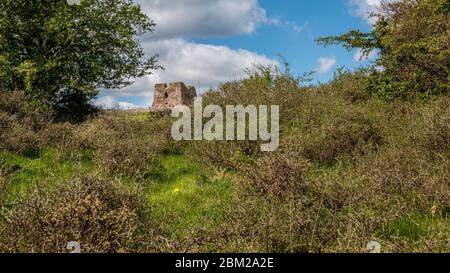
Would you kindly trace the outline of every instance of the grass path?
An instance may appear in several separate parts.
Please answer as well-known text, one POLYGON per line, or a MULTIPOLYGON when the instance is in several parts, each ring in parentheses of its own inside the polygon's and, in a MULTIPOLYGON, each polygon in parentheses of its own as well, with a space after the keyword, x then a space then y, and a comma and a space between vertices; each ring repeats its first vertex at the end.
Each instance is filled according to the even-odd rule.
MULTIPOLYGON (((152 218, 161 225, 160 227, 173 241, 186 240, 191 240, 194 233, 211 231, 216 230, 218 225, 223 221, 223 213, 229 210, 232 198, 236 192, 234 184, 191 161, 185 155, 167 155, 160 157, 150 168, 150 173, 146 181, 145 194, 146 200, 151 207, 152 218)), ((82 173, 87 174, 98 171, 93 161, 88 160, 79 162, 63 159, 55 149, 47 149, 39 155, 35 156, 20 155, 9 153, 0 153, 0 167, 7 172, 10 181, 7 186, 5 198, 6 203, 11 204, 27 198, 35 188, 35 186, 43 183, 54 186, 64 182, 82 173)), ((123 181, 125 186, 132 181, 126 178, 123 181)))
POLYGON ((156 165, 152 173, 152 179, 154 182, 150 183, 147 190, 147 200, 153 208, 153 217, 159 218, 160 221, 165 224, 165 229, 177 239, 187 239, 195 230, 210 230, 218 227, 217 225, 222 219, 223 212, 229 209, 230 200, 235 192, 235 190, 232 183, 221 177, 211 177, 207 170, 201 169, 184 156, 177 155, 173 155, 162 158, 156 165))
POLYGON ((25 198, 31 193, 35 186, 44 183, 51 185, 62 183, 76 174, 83 172, 88 173, 93 169, 93 165, 89 162, 76 163, 76 162, 59 158, 57 150, 52 149, 46 149, 39 155, 22 155, 0 152, 0 166, 9 176, 10 182, 6 189, 6 202, 15 202, 20 199, 25 198))

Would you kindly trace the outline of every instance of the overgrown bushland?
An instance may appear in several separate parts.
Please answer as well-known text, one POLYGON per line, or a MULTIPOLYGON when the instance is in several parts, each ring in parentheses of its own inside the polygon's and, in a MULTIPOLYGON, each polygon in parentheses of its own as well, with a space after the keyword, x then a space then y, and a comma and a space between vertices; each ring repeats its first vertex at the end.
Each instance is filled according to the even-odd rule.
POLYGON ((448 124, 449 110, 447 96, 439 97, 427 103, 403 102, 386 102, 375 97, 359 94, 357 89, 364 85, 365 79, 360 72, 340 74, 332 81, 319 87, 301 87, 291 76, 278 72, 268 75, 260 71, 255 73, 247 80, 224 85, 217 91, 205 95, 204 101, 212 103, 250 104, 252 100, 262 104, 279 104, 282 112, 281 129, 281 146, 275 154, 258 152, 259 142, 198 142, 193 144, 195 155, 207 160, 217 168, 229 170, 230 179, 237 181, 245 192, 226 222, 233 222, 234 228, 223 226, 217 236, 248 237, 245 244, 269 251, 304 251, 308 252, 333 251, 364 251, 365 244, 372 240, 379 240, 384 246, 386 251, 446 251, 450 236, 448 223, 450 167, 449 148, 450 132, 448 124), (284 93, 286 85, 290 90, 284 93))
POLYGON ((26 100, 24 92, 15 91, 17 92, 4 92, 0 93, 0 149, 15 152, 34 152, 38 151, 41 145, 41 133, 51 119, 49 115, 41 112, 26 100))
POLYGON ((293 155, 286 152, 260 156, 254 164, 248 164, 244 167, 242 167, 242 171, 245 176, 250 182, 252 187, 261 192, 262 195, 268 198, 284 198, 301 195, 305 189, 305 183, 304 179, 308 169, 308 163, 305 159, 297 158, 293 155))
POLYGON ((119 113, 110 113, 101 116, 83 125, 77 136, 80 141, 81 149, 94 151, 93 156, 94 161, 102 166, 108 171, 117 174, 123 174, 131 176, 140 177, 144 176, 146 168, 156 156, 164 151, 168 145, 170 134, 170 120, 166 118, 144 122, 137 120, 130 119, 119 113))
POLYGON ((144 196, 145 188, 141 182, 149 170, 153 160, 169 146, 170 128, 168 118, 152 119, 148 114, 139 117, 118 111, 103 112, 83 123, 62 123, 54 121, 49 114, 41 112, 27 102, 22 92, 0 93, 1 139, 0 152, 0 252, 66 252, 66 244, 70 241, 81 242, 83 252, 122 252, 155 251, 158 239, 154 232, 151 220, 151 212, 144 196), (54 162, 49 161, 50 169, 39 169, 39 162, 50 156, 54 162), (32 169, 25 169, 21 161, 32 161, 32 169), (57 165, 61 165, 61 170, 53 170, 57 165), (44 179, 35 180, 35 175, 44 179))
POLYGON ((143 234, 142 229, 151 229, 148 214, 138 191, 127 189, 117 181, 111 180, 106 180, 93 176, 84 176, 68 181, 64 184, 51 189, 44 185, 38 185, 29 199, 25 200, 3 215, 4 219, 2 234, 0 241, 0 251, 17 252, 25 251, 30 252, 66 252, 66 243, 72 241, 82 242, 83 252, 125 252, 136 251, 139 246, 140 238, 143 234))
POLYGON ((134 176, 145 175, 144 170, 155 156, 167 149, 170 136, 170 120, 167 116, 160 119, 145 117, 144 121, 134 119, 119 111, 113 111, 101 113, 96 117, 79 124, 54 122, 50 114, 41 112, 27 101, 23 92, 0 93, 0 125, 2 129, 0 133, 0 149, 4 151, 15 152, 22 154, 39 155, 40 151, 49 146, 57 148, 62 155, 80 159, 87 153, 91 153, 94 161, 102 166, 109 172, 134 176))
POLYGON ((53 122, 20 99, 22 93, 0 96, 2 123, 0 150, 0 252, 64 252, 67 241, 81 241, 83 250, 91 252, 155 251, 340 252, 364 252, 367 242, 375 240, 382 244, 384 252, 448 252, 449 235, 450 173, 450 101, 448 95, 437 96, 425 102, 383 100, 364 92, 365 71, 338 72, 333 80, 319 86, 306 86, 286 72, 260 67, 251 71, 247 79, 228 83, 204 95, 204 104, 233 105, 263 104, 280 106, 280 148, 269 154, 260 150, 261 141, 213 141, 173 142, 170 135, 171 120, 168 116, 130 113, 123 111, 107 111, 80 124, 53 122), (27 195, 16 189, 17 196, 11 196, 11 190, 18 187, 27 189, 27 195), (61 167, 62 175, 50 170, 61 165, 71 168, 61 167), (28 181, 29 176, 39 177, 28 181), (28 169, 23 162, 33 166, 28 169))

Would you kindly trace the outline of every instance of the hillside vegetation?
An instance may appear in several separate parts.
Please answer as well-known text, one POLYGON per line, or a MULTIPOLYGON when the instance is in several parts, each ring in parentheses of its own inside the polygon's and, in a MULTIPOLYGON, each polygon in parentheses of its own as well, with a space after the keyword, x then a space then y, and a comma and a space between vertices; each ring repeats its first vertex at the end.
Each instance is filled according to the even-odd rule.
MULTIPOLYGON (((383 252, 450 252, 450 76, 448 39, 450 16, 448 0, 405 0, 383 5, 384 9, 372 33, 351 32, 341 36, 318 39, 325 44, 342 43, 349 48, 360 48, 367 54, 372 50, 379 50, 379 58, 373 66, 353 71, 339 69, 328 83, 309 85, 291 73, 288 64, 284 71, 271 67, 255 67, 249 70, 246 78, 229 82, 203 95, 203 105, 280 105, 280 148, 274 152, 261 152, 261 141, 174 141, 171 136, 172 117, 163 113, 137 113, 109 110, 76 114, 77 103, 62 104, 69 108, 43 107, 33 95, 42 95, 41 89, 33 89, 33 81, 18 80, 12 89, 0 83, 0 230, 0 252, 65 252, 69 241, 80 241, 83 252, 366 252, 367 242, 379 241, 383 252)), ((137 23, 152 28, 149 18, 139 17, 140 10, 126 4, 120 15, 135 14, 137 23)), ((138 73, 144 64, 132 62, 137 66, 115 80, 138 73)), ((0 39, 7 39, 2 34, 6 21, 0 19, 0 39)), ((10 7, 21 1, 6 1, 0 8, 10 7)), ((0 68, 0 80, 10 75, 0 68)), ((5 56, 0 45, 0 67, 5 56)), ((69 94, 76 94, 80 89, 68 88, 69 94)), ((82 95, 81 102, 86 103, 88 97, 82 95)), ((146 65, 155 66, 153 58, 146 65)))
POLYGON ((198 251, 293 252, 364 252, 366 244, 373 240, 380 241, 385 252, 447 252, 450 235, 449 217, 450 145, 450 97, 441 96, 426 102, 385 101, 362 92, 363 73, 338 73, 333 81, 318 87, 300 87, 296 79, 287 74, 262 69, 254 71, 246 80, 227 83, 218 90, 204 95, 205 103, 226 104, 279 104, 281 109, 281 146, 275 153, 261 153, 257 142, 174 142, 170 136, 171 118, 162 115, 108 111, 81 124, 49 122, 46 116, 31 110, 19 92, 0 97, 0 141, 1 202, 0 251, 64 252, 66 243, 73 240, 81 242, 84 250, 96 252, 147 251, 193 252, 198 251))

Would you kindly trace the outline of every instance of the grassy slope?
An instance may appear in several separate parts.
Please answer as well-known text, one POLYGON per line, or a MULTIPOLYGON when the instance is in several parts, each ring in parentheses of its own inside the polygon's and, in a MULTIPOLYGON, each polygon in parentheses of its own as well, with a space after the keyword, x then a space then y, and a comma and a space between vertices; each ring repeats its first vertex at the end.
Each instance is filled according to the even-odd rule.
POLYGON ((211 177, 207 170, 189 161, 185 156, 177 155, 171 155, 160 159, 157 163, 152 172, 152 181, 149 185, 146 193, 147 199, 153 208, 153 216, 159 218, 166 226, 164 228, 171 234, 175 240, 187 240, 192 233, 197 230, 213 230, 222 219, 222 213, 228 209, 230 198, 234 191, 233 184, 225 179, 220 177, 211 177))
POLYGON ((4 152, 0 153, 0 166, 4 166, 10 171, 10 182, 6 190, 7 193, 6 200, 13 203, 21 199, 26 198, 32 188, 40 183, 48 183, 51 185, 56 185, 57 183, 61 183, 72 177, 76 174, 82 172, 89 172, 93 170, 93 166, 91 162, 85 162, 79 163, 61 158, 57 151, 53 149, 46 149, 38 155, 20 155, 4 152))
MULTIPOLYGON (((222 224, 224 212, 230 210, 231 201, 237 190, 233 183, 223 177, 215 175, 209 170, 191 161, 185 155, 167 155, 158 159, 151 169, 145 194, 147 200, 152 209, 152 217, 161 224, 161 228, 168 236, 168 241, 177 242, 193 241, 192 235, 201 232, 212 232, 222 224)), ((48 148, 41 156, 26 156, 7 153, 0 153, 0 163, 12 167, 11 182, 6 200, 12 203, 22 198, 26 198, 32 186, 45 182, 54 184, 63 182, 81 172, 95 172, 94 165, 90 161, 78 164, 60 157, 57 152, 48 148)), ((434 238, 450 237, 450 231, 447 219, 437 217, 433 218, 417 215, 407 218, 400 218, 391 222, 378 230, 376 236, 385 240, 402 242, 406 240, 413 243, 403 251, 414 251, 414 241, 419 241, 421 237, 434 238)), ((316 172, 322 175, 331 175, 336 171, 336 167, 325 168, 321 165, 316 172)), ((215 246, 206 244, 197 250, 201 251, 216 251, 215 246)), ((445 242, 436 242, 445 251, 445 242)))
MULTIPOLYGON (((169 240, 174 242, 190 240, 193 233, 201 231, 213 231, 222 221, 222 213, 229 208, 229 201, 236 190, 231 182, 222 177, 212 175, 210 171, 192 162, 185 155, 166 155, 159 158, 150 169, 146 184, 145 197, 152 209, 152 217, 156 222, 161 223, 161 229, 170 236, 169 240)), ((47 183, 52 186, 56 185, 76 176, 80 173, 93 173, 99 171, 89 159, 79 163, 66 159, 53 149, 48 148, 39 155, 20 155, 4 152, 0 153, 0 165, 8 168, 10 181, 6 190, 6 203, 11 205, 28 197, 32 190, 41 183, 47 183)), ((133 179, 123 178, 124 186, 133 179)), ((201 251, 215 251, 206 247, 201 251)))
MULTIPOLYGON (((174 243, 171 249, 181 250, 175 245, 179 242, 183 245, 191 245, 190 251, 218 251, 218 244, 208 244, 207 239, 198 237, 199 234, 213 234, 227 224, 223 214, 233 210, 233 199, 239 194, 237 185, 229 180, 197 162, 193 162, 189 156, 180 154, 167 154, 159 157, 149 168, 145 180, 145 196, 148 203, 152 208, 152 217, 160 226, 169 241, 174 243), (205 240, 200 242, 195 240, 205 240)), ((0 153, 0 167, 7 168, 11 182, 8 187, 6 201, 12 203, 26 197, 35 184, 48 182, 52 185, 63 182, 82 173, 94 173, 101 172, 100 168, 93 162, 89 152, 84 151, 80 161, 76 161, 52 148, 46 148, 38 155, 33 154, 23 155, 4 152, 0 153)), ((448 251, 448 246, 444 239, 450 237, 450 228, 448 219, 439 216, 429 217, 418 214, 396 219, 380 227, 374 235, 375 239, 381 240, 385 248, 395 251, 413 251, 425 249, 423 238, 438 238, 429 247, 429 251, 448 251)), ((344 160, 329 164, 313 164, 307 176, 307 182, 320 184, 324 191, 331 191, 333 185, 323 182, 344 181, 351 190, 353 179, 350 164, 346 165, 344 160)), ((247 237, 240 243, 230 242, 234 247, 220 246, 220 250, 261 251, 266 251, 257 246, 249 248, 246 244, 247 237)), ((137 113, 131 113, 126 116, 131 120, 139 122, 146 122, 147 114, 137 113)), ((133 182, 133 178, 121 177, 103 173, 112 179, 121 179, 125 182, 133 182)), ((351 217, 355 211, 347 210, 338 213, 341 218, 351 217)), ((364 211, 365 215, 382 214, 384 211, 364 211)), ((337 245, 336 249, 341 249, 342 245, 337 245)))

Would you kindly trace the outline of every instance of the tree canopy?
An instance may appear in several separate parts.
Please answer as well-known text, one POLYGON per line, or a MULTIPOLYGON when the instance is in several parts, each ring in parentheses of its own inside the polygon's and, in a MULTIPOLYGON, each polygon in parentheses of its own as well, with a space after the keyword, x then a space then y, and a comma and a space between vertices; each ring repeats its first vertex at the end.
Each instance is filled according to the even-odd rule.
POLYGON ((119 88, 132 84, 133 78, 150 74, 152 69, 157 69, 156 56, 145 58, 145 53, 138 40, 139 36, 152 31, 155 25, 132 0, 84 0, 78 5, 69 5, 66 0, 1 0, 0 5, 0 92, 19 90, 24 90, 28 98, 37 104, 54 110, 60 118, 81 118, 89 111, 91 100, 96 97, 100 88, 119 88))
POLYGON ((318 41, 322 45, 340 44, 350 50, 356 48, 362 49, 363 55, 367 56, 374 50, 379 51, 379 57, 368 80, 367 86, 370 91, 389 99, 401 97, 429 97, 429 95, 447 93, 450 89, 450 0, 405 0, 395 1, 383 0, 379 11, 371 15, 377 18, 373 31, 369 33, 364 33, 357 30, 353 30, 340 36, 321 37, 318 41))

